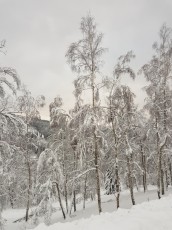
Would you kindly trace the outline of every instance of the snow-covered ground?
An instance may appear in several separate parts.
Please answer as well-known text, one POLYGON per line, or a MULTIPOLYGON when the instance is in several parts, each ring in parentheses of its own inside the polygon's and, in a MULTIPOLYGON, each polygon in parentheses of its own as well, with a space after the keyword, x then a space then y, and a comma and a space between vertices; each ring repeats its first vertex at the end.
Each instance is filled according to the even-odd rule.
POLYGON ((104 213, 100 215, 94 215, 87 219, 82 219, 71 222, 65 223, 57 223, 48 227, 44 224, 40 224, 35 230, 58 230, 56 229, 65 230, 106 230, 104 229, 113 230, 115 229, 120 230, 172 230, 172 195, 167 196, 169 197, 165 197, 160 200, 154 200, 149 202, 145 202, 137 205, 128 210, 126 209, 119 209, 118 211, 110 213, 104 213))
MULTIPOLYGON (((85 229, 79 224, 85 223, 83 224, 87 226, 87 220, 83 220, 89 218, 88 222, 95 221, 95 223, 100 221, 97 208, 97 201, 88 201, 86 204, 86 208, 87 209, 83 210, 82 203, 77 205, 77 212, 73 213, 72 217, 68 217, 64 222, 61 212, 59 209, 57 204, 55 205, 59 210, 53 214, 52 219, 52 226, 56 226, 56 228, 61 230, 64 228, 65 230, 69 228, 70 223, 72 221, 71 226, 77 225, 81 226, 77 229, 85 229), (65 224, 62 223, 65 222, 65 224), (59 224, 54 224, 57 223, 59 224)), ((102 195, 102 208, 104 213, 101 216, 103 219, 107 217, 108 220, 113 219, 115 215, 119 216, 118 221, 122 220, 122 218, 125 223, 125 216, 130 217, 127 215, 131 215, 132 220, 134 214, 128 214, 131 211, 127 211, 132 207, 129 191, 123 191, 120 197, 120 208, 122 208, 115 213, 113 212, 116 210, 116 206, 115 199, 114 195, 102 195), (124 214, 124 220, 122 217, 124 214)), ((20 209, 16 209, 12 210, 8 209, 3 212, 3 216, 6 220, 5 230, 20 230, 25 229, 25 223, 20 222, 14 223, 13 222, 18 219, 24 216, 26 210, 20 209)), ((157 199, 157 192, 155 187, 149 187, 149 191, 145 193, 141 191, 139 192, 135 192, 135 196, 136 204, 140 204, 144 202, 143 207, 143 211, 146 207, 151 211, 151 205, 155 206, 154 204, 156 203, 157 205, 163 201, 157 199), (157 200, 153 204, 151 200, 157 200)), ((46 228, 42 223, 37 229, 41 230, 45 228, 45 229, 49 230, 54 229, 50 227, 46 228)), ((142 207, 142 205, 137 205, 132 208, 131 213, 135 212, 134 210, 140 209, 136 207, 142 207)), ((170 187, 168 192, 166 192, 166 196, 172 193, 172 189, 170 187)), ((172 207, 172 196, 169 196, 168 200, 172 207)), ((137 230, 141 230, 144 229, 148 230, 150 228, 139 228, 138 226, 137 230)), ((98 229, 98 226, 91 228, 91 224, 89 229, 98 229)), ((160 230, 155 228, 150 229, 153 230, 160 230)), ((164 201, 164 207, 167 202, 164 201)), ((138 216, 142 215, 141 211, 138 216)), ((172 209, 171 210, 171 218, 172 216, 172 209)), ((162 217, 162 223, 164 220, 162 217)), ((27 227, 31 229, 31 226, 27 227)), ((131 230, 135 230, 134 228, 131 230)), ((142 216, 139 217, 142 218, 142 216)), ((166 228, 163 229, 166 230, 166 228)))

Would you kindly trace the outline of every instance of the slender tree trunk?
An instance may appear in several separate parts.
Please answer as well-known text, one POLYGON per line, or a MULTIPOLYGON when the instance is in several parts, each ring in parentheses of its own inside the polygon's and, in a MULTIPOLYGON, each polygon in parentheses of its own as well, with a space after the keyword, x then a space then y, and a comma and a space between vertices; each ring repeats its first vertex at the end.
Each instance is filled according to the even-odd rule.
POLYGON ((115 129, 114 118, 112 110, 112 94, 114 86, 114 83, 111 89, 110 96, 110 110, 111 120, 111 124, 113 132, 114 139, 115 143, 115 172, 116 180, 115 178, 116 192, 116 205, 117 209, 119 208, 120 204, 120 180, 119 175, 118 158, 118 149, 117 144, 118 146, 117 139, 116 131, 115 129))
MULTIPOLYGON (((95 84, 94 82, 95 78, 93 70, 92 71, 92 104, 94 116, 93 119, 93 127, 94 125, 93 133, 94 149, 94 160, 96 171, 95 170, 96 174, 96 190, 98 203, 98 207, 99 215, 102 211, 101 202, 100 183, 99 168, 99 160, 98 145, 96 133, 96 129, 95 120, 96 115, 95 104, 95 88, 94 84, 95 84)), ((94 65, 92 62, 92 67, 94 70, 94 65)), ((92 61, 93 63, 93 60, 92 61)))
POLYGON ((144 191, 147 191, 147 161, 145 153, 144 155, 144 183, 145 181, 144 186, 144 191))
POLYGON ((172 187, 172 166, 169 158, 169 165, 170 177, 170 181, 172 187))
MULTIPOLYGON (((163 122, 165 134, 167 131, 167 123, 166 125, 167 117, 167 110, 166 97, 166 92, 165 88, 163 94, 164 98, 163 97, 164 101, 164 112, 163 116, 164 116, 163 122)), ((165 87, 166 83, 165 81, 164 86, 165 87)))
POLYGON ((169 181, 168 176, 168 172, 169 171, 165 170, 165 177, 166 179, 165 180, 166 184, 165 182, 166 186, 166 190, 168 190, 168 188, 169 182, 168 184, 169 181))
MULTIPOLYGON (((164 171, 165 170, 161 169, 161 192, 163 196, 165 194, 164 181, 164 171)), ((161 166, 162 164, 162 158, 161 160, 161 166)))
MULTIPOLYGON (((63 146, 63 174, 65 179, 64 180, 64 193, 66 208, 66 213, 68 213, 68 198, 67 183, 67 178, 66 163, 66 152, 64 150, 64 142, 62 142, 63 146)), ((63 139, 63 136, 62 137, 63 139)))
POLYGON ((101 201, 100 184, 99 171, 98 163, 99 164, 98 160, 99 156, 98 158, 98 152, 97 139, 96 135, 94 132, 95 151, 95 160, 96 176, 96 184, 97 182, 96 186, 97 184, 96 188, 97 192, 98 206, 99 213, 100 213, 102 212, 101 201))
POLYGON ((166 145, 167 137, 167 135, 165 141, 160 147, 158 144, 159 144, 158 141, 159 140, 158 137, 158 132, 157 135, 157 140, 158 154, 158 184, 157 182, 158 186, 158 198, 160 199, 161 197, 160 192, 160 188, 163 196, 165 194, 164 185, 164 171, 162 165, 163 161, 162 157, 163 158, 162 152, 165 145, 166 145))
POLYGON ((158 155, 158 168, 157 183, 157 189, 158 197, 160 200, 161 196, 161 191, 160 193, 161 185, 161 164, 160 153, 158 153, 159 157, 158 155))
POLYGON ((118 167, 117 158, 116 160, 115 172, 116 176, 116 184, 115 182, 116 186, 116 202, 117 210, 120 206, 120 199, 119 201, 120 195, 120 187, 119 174, 118 167))
POLYGON ((147 171, 146 173, 147 169, 146 171, 146 157, 143 151, 143 147, 141 143, 140 145, 141 151, 141 162, 143 173, 142 173, 143 187, 145 193, 147 189, 147 182, 146 179, 147 181, 146 175, 147 171))
POLYGON ((76 191, 74 190, 73 202, 74 212, 76 212, 76 191))
MULTIPOLYGON (((76 189, 74 189, 74 191, 73 191, 73 207, 74 207, 74 212, 76 212, 76 189)), ((75 148, 74 148, 74 170, 75 170, 75 173, 77 169, 77 155, 75 151, 75 148)), ((75 174, 76 174, 76 173, 75 174)))
MULTIPOLYGON (((156 134, 156 141, 157 157, 157 193, 159 200, 161 197, 161 167, 162 169, 161 162, 161 151, 159 149, 159 140, 158 125, 158 120, 159 119, 155 118, 155 122, 156 134)), ((155 96, 156 98, 156 93, 155 96)))
POLYGON ((165 184, 166 192, 168 190, 169 180, 169 175, 168 171, 169 173, 168 166, 168 162, 166 157, 164 160, 164 166, 165 180, 165 184))
POLYGON ((85 209, 86 198, 87 192, 87 174, 86 174, 84 186, 84 190, 83 201, 83 209, 85 209))
POLYGON ((28 173, 28 184, 27 197, 26 212, 25 220, 27 223, 29 216, 30 202, 31 188, 31 171, 29 159, 27 163, 28 173))
MULTIPOLYGON (((163 121, 164 125, 164 133, 167 134, 167 127, 166 123, 167 119, 167 112, 166 97, 166 78, 165 76, 164 83, 164 88, 163 95, 164 99, 163 97, 164 103, 164 109, 163 107, 164 111, 164 117, 163 121)), ((162 186, 162 195, 166 194, 165 193, 164 184, 164 174, 166 177, 166 172, 167 174, 166 169, 167 169, 165 166, 164 170, 162 166, 161 182, 162 186)), ((163 158, 165 162, 166 159, 166 152, 163 152, 163 158)), ((168 188, 168 185, 167 186, 168 188)))
POLYGON ((66 207, 66 211, 68 214, 68 199, 67 186, 67 180, 65 177, 65 181, 64 184, 65 182, 64 186, 64 190, 65 200, 66 207))
MULTIPOLYGON (((27 136, 26 139, 27 137, 26 141, 27 139, 26 144, 26 164, 28 172, 28 182, 27 197, 26 212, 25 219, 26 223, 28 221, 29 217, 30 201, 31 189, 31 171, 30 158, 30 154, 28 148, 28 146, 29 142, 28 144, 29 141, 27 136)), ((26 134, 28 134, 28 123, 27 126, 26 134)))
POLYGON ((135 202, 133 188, 133 179, 131 173, 131 163, 130 156, 127 156, 127 161, 128 175, 128 181, 130 192, 131 200, 133 205, 135 205, 135 202))
POLYGON ((66 217, 63 206, 61 199, 60 191, 59 186, 57 182, 55 182, 57 190, 59 202, 63 216, 64 219, 66 219, 66 217))

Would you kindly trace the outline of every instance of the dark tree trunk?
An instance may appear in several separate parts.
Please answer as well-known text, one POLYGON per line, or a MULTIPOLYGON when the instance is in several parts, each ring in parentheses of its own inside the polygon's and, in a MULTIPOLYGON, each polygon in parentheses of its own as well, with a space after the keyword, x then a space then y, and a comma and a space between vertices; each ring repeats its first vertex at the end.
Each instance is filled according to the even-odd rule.
POLYGON ((128 175, 128 181, 130 192, 131 200, 133 205, 135 205, 135 202, 133 188, 133 180, 131 172, 131 163, 130 156, 127 156, 127 161, 128 175))
POLYGON ((66 219, 66 217, 62 203, 61 198, 59 186, 57 182, 55 182, 57 190, 59 202, 63 216, 64 219, 66 219))
MULTIPOLYGON (((99 158, 98 145, 96 133, 96 128, 95 123, 94 125, 96 115, 95 104, 95 85, 94 81, 95 79, 94 72, 92 69, 92 104, 94 116, 93 119, 93 137, 94 153, 94 159, 95 167, 96 171, 95 169, 96 179, 96 191, 97 195, 98 207, 99 215, 102 211, 101 202, 100 183, 99 168, 99 158)), ((94 67, 94 64, 93 65, 94 67)))
POLYGON ((164 162, 165 176, 165 180, 166 190, 168 190, 169 180, 168 167, 167 157, 164 162))
POLYGON ((161 199, 161 167, 162 169, 161 160, 162 162, 161 157, 161 151, 159 149, 159 141, 158 126, 158 120, 159 119, 155 118, 155 127, 157 132, 156 135, 156 143, 157 159, 157 194, 159 199, 161 199))
POLYGON ((76 212, 76 191, 74 190, 73 198, 73 202, 74 212, 76 212))
POLYGON ((165 170, 161 169, 161 192, 163 196, 165 194, 164 183, 164 171, 165 170))
POLYGON ((169 165, 170 177, 170 181, 172 187, 172 166, 170 160, 169 161, 169 165))
MULTIPOLYGON (((28 148, 29 140, 27 136, 26 139, 26 165, 28 172, 28 182, 27 197, 26 210, 25 221, 27 222, 29 218, 30 201, 31 189, 31 171, 30 158, 30 154, 28 148)), ((27 132, 26 132, 28 135, 28 123, 27 126, 27 132)))
POLYGON ((85 178, 84 189, 83 202, 83 209, 85 209, 85 205, 87 192, 87 174, 85 178))
MULTIPOLYGON (((120 183, 119 174, 118 159, 118 146, 117 148, 118 143, 118 139, 116 133, 114 121, 114 118, 112 110, 112 101, 110 98, 110 110, 111 118, 111 122, 113 133, 115 144, 116 148, 115 146, 115 172, 116 180, 115 178, 116 192, 116 203, 117 209, 119 208, 120 204, 120 183)), ((110 95, 112 94, 113 87, 112 87, 110 95)))
POLYGON ((158 190, 157 191, 159 200, 161 197, 161 172, 162 174, 161 167, 161 155, 159 152, 158 156, 159 154, 158 159, 158 169, 157 184, 158 190))
MULTIPOLYGON (((163 93, 164 99, 163 97, 164 101, 164 121, 163 119, 164 126, 164 132, 166 135, 167 131, 167 127, 166 123, 167 119, 167 112, 166 97, 166 88, 165 90, 166 86, 166 78, 165 76, 164 83, 164 89, 163 93)), ((165 166, 164 171, 162 167, 161 171, 162 169, 161 177, 162 191, 162 195, 166 194, 165 193, 164 178, 164 174, 166 177, 166 172, 167 174, 166 169, 167 169, 165 166)), ((164 162, 166 159, 166 152, 164 152, 163 156, 164 162)), ((164 147, 166 145, 165 143, 164 147)), ((167 177, 166 178, 167 180, 167 177)), ((168 185, 167 186, 168 188, 168 185)))
POLYGON ((119 201, 120 195, 120 184, 119 177, 118 166, 116 162, 115 172, 116 176, 116 184, 115 182, 116 186, 116 202, 117 210, 120 206, 120 199, 119 201))
POLYGON ((29 159, 27 163, 28 173, 28 184, 27 197, 26 212, 25 221, 27 222, 29 218, 29 212, 30 206, 30 202, 31 188, 31 171, 29 159))
MULTIPOLYGON (((67 178, 66 163, 66 153, 67 152, 63 151, 63 174, 65 179, 64 182, 64 194, 66 207, 66 211, 68 214, 68 198, 67 183, 67 178)), ((63 145, 64 147, 64 144, 63 145)))
POLYGON ((147 188, 147 178, 146 173, 147 175, 146 164, 146 157, 144 153, 142 144, 140 144, 140 146, 141 150, 140 148, 141 154, 141 162, 143 173, 142 175, 143 185, 144 192, 146 192, 147 188))
POLYGON ((95 149, 95 160, 96 176, 96 186, 97 184, 96 188, 97 192, 98 206, 98 210, 100 214, 102 211, 101 204, 101 200, 100 185, 99 170, 98 164, 99 164, 98 160, 99 156, 98 158, 98 153, 97 138, 95 133, 94 131, 94 135, 95 149))

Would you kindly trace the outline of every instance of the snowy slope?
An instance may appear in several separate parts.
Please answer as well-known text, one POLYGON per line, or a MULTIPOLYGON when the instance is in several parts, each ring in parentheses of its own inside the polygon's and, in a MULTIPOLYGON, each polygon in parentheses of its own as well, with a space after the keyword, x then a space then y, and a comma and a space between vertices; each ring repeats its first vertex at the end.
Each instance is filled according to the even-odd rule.
MULTIPOLYGON (((57 210, 52 216, 52 224, 58 223, 61 222, 61 223, 65 222, 65 223, 77 221, 84 218, 89 218, 94 215, 98 215, 97 205, 97 201, 87 201, 86 204, 86 208, 84 211, 83 208, 82 202, 79 204, 77 204, 77 211, 74 213, 72 213, 72 217, 68 217, 64 222, 61 211, 59 209, 59 203, 55 203, 54 205, 57 209, 57 210)), ((6 209, 8 210, 4 210, 2 214, 4 219, 6 220, 5 225, 5 230, 17 230, 26 229, 25 227, 26 225, 24 221, 20 222, 14 223, 14 221, 25 216, 25 209, 6 209)), ((139 204, 145 202, 147 203, 152 200, 157 200, 157 192, 155 187, 153 186, 149 186, 149 190, 145 193, 142 191, 139 192, 135 191, 135 196, 136 204, 139 204)), ((103 212, 107 212, 110 213, 116 211, 116 206, 115 199, 114 195, 103 195, 102 193, 102 206, 103 212)), ((120 198, 120 207, 123 209, 129 209, 133 206, 132 205, 129 192, 128 190, 122 192, 120 198)), ((166 192, 165 196, 167 196, 172 193, 172 188, 168 188, 170 189, 166 192)), ((26 224, 30 230, 31 229, 35 227, 30 223, 26 224)), ((39 222, 42 223, 44 219, 40 219, 39 222)))
POLYGON ((172 195, 167 196, 169 197, 165 197, 160 200, 155 200, 147 202, 134 206, 130 210, 124 209, 119 209, 118 211, 111 213, 102 213, 99 217, 99 215, 92 216, 87 219, 82 219, 71 222, 63 223, 57 223, 48 227, 44 224, 40 224, 35 230, 58 230, 56 229, 65 230, 103 230, 107 229, 110 230, 114 229, 121 230, 172 230, 172 195))

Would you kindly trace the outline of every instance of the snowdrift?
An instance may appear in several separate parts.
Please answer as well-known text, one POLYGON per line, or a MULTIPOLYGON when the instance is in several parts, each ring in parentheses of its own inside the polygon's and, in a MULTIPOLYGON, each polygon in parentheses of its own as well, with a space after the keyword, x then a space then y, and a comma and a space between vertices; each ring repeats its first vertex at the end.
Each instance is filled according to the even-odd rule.
POLYGON ((120 209, 112 213, 103 213, 100 215, 92 216, 87 219, 81 219, 76 221, 63 223, 57 223, 50 226, 46 226, 45 224, 41 224, 34 229, 37 230, 83 230, 115 230, 113 229, 120 230, 172 230, 172 195, 168 196, 159 200, 155 200, 142 203, 132 207, 130 210, 126 209, 120 209))

